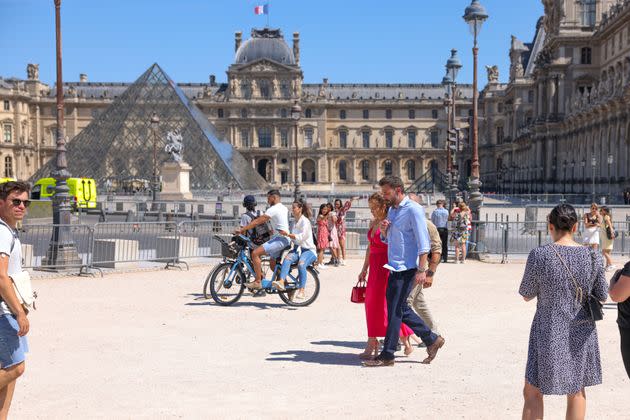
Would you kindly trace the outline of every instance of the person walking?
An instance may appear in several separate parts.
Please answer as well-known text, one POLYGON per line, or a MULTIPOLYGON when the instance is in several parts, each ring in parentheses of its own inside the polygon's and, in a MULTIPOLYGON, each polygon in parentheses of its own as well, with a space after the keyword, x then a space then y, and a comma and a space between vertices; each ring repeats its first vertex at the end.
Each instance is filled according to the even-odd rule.
POLYGON ((431 217, 431 222, 434 224, 438 231, 442 246, 441 253, 442 262, 446 263, 448 259, 448 226, 449 214, 448 210, 444 206, 446 201, 442 200, 438 200, 436 203, 437 208, 432 212, 431 217))
POLYGON ((1 300, 0 305, 0 419, 6 419, 12 402, 17 379, 24 373, 26 354, 29 351, 27 337, 30 327, 27 315, 16 295, 11 277, 20 274, 22 270, 22 249, 16 228, 17 222, 23 220, 30 202, 28 198, 30 189, 29 185, 23 182, 10 181, 0 185, 0 296, 1 300))
POLYGON ((611 271, 616 268, 613 264, 611 253, 612 253, 614 245, 614 241, 616 233, 613 224, 611 211, 607 206, 601 206, 600 211, 602 222, 600 226, 601 250, 606 263, 605 271, 611 271))
POLYGON ((602 258, 600 254, 575 242, 574 237, 578 223, 578 215, 570 204, 560 204, 551 211, 548 220, 548 228, 554 242, 534 249, 529 255, 519 290, 525 301, 537 299, 536 311, 531 328, 525 377, 523 419, 541 419, 543 415, 543 395, 567 395, 566 419, 584 419, 586 410, 586 398, 585 387, 601 384, 602 374, 597 332, 595 323, 587 311, 586 298, 590 295, 603 302, 607 297, 607 288, 602 258))
POLYGON ((388 325, 382 351, 374 360, 363 362, 367 367, 393 366, 400 327, 404 321, 427 346, 428 357, 422 362, 427 364, 434 360, 439 350, 445 343, 445 339, 433 333, 422 319, 408 306, 407 299, 415 284, 423 284, 426 280, 425 266, 430 245, 423 208, 408 198, 404 193, 404 185, 400 177, 386 176, 379 181, 381 192, 387 203, 391 206, 385 219, 380 224, 380 237, 388 246, 388 262, 386 266, 390 271, 386 294, 388 314, 388 325))
POLYGON ((450 220, 452 220, 454 227, 451 236, 451 240, 454 244, 455 248, 455 263, 465 263, 466 258, 467 244, 471 227, 471 212, 467 205, 462 201, 460 201, 450 214, 450 220))
POLYGON ((340 265, 345 266, 346 264, 346 223, 345 219, 347 213, 351 207, 353 201, 358 199, 358 197, 353 197, 342 205, 342 200, 338 199, 334 200, 334 209, 336 213, 337 220, 336 221, 336 227, 339 241, 340 249, 340 259, 339 261, 340 265))
POLYGON ((329 236, 329 243, 331 258, 327 265, 339 266, 339 249, 340 247, 338 233, 336 228, 337 218, 336 214, 331 203, 327 203, 326 205, 328 209, 328 219, 327 217, 329 236))
POLYGON ((599 230, 602 221, 598 206, 596 203, 592 203, 590 207, 590 212, 584 214, 583 221, 585 228, 583 236, 583 243, 588 246, 594 249, 598 249, 600 241, 599 230))
MULTIPOLYGON (((368 247, 365 255, 363 267, 359 277, 359 281, 365 281, 367 275, 367 281, 365 301, 365 309, 368 339, 366 349, 358 356, 364 360, 374 359, 378 354, 378 338, 386 336, 388 320, 386 293, 389 275, 389 271, 384 266, 387 262, 387 245, 380 240, 380 222, 387 216, 387 205, 381 193, 375 193, 368 199, 368 204, 373 217, 367 234, 368 238, 368 247)), ((413 350, 408 339, 414 332, 407 326, 402 323, 399 334, 405 346, 405 354, 409 355, 413 350)))
POLYGON ((320 206, 316 222, 317 226, 317 265, 318 269, 325 269, 327 266, 323 262, 324 252, 330 245, 331 238, 328 221, 329 215, 329 209, 327 203, 325 203, 320 205, 320 206))
POLYGON ((618 303, 618 314, 617 323, 620 331, 622 359, 628 376, 630 379, 630 261, 625 264, 622 270, 619 270, 612 279, 609 293, 610 297, 613 301, 618 303))

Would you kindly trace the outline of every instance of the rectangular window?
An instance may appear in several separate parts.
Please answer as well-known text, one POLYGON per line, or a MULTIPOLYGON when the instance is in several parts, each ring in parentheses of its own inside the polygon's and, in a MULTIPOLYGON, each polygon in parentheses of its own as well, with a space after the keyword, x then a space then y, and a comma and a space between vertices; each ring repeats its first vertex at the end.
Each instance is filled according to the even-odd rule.
POLYGON ((281 147, 285 148, 289 148, 288 129, 284 128, 282 129, 280 129, 280 133, 281 147))
POLYGON ((241 146, 244 147, 250 147, 249 130, 244 128, 245 129, 241 129, 240 133, 241 137, 241 146))
POLYGON ((433 109, 432 111, 431 109, 431 114, 433 119, 438 119, 439 113, 438 115, 438 111, 437 109, 433 109))
POLYGON ((439 146, 439 133, 437 130, 433 130, 432 132, 431 130, 431 147, 434 148, 438 148, 439 146))
POLYGON ((504 108, 503 103, 498 103, 497 106, 497 112, 499 113, 503 113, 504 108))
POLYGON ((369 119, 369 110, 363 110, 363 119, 369 119))
POLYGON ((529 90, 528 93, 528 103, 533 103, 534 101, 534 92, 533 90, 529 90))
POLYGON ((340 110, 339 116, 340 114, 340 119, 346 119, 346 111, 344 110, 340 110))
POLYGON ((591 27, 595 25, 596 17, 596 0, 581 0, 581 8, 582 6, 581 14, 582 26, 587 26, 591 27))
POLYGON ((221 108, 219 108, 218 111, 218 118, 224 118, 224 110, 221 108))
POLYGON ((309 128, 308 128, 304 130, 304 147, 311 148, 313 145, 313 133, 314 133, 313 129, 309 128))
POLYGON ((347 131, 340 131, 339 134, 339 147, 343 149, 346 149, 347 147, 347 131))
POLYGON ((414 109, 410 109, 408 113, 409 120, 410 119, 415 119, 415 111, 414 109))
POLYGON ((416 131, 414 130, 409 130, 408 133, 408 147, 411 148, 416 148, 416 131))
POLYGON ((281 184, 285 184, 288 183, 288 172, 287 170, 283 170, 280 172, 281 178, 281 184))
POLYGON ((12 161, 12 157, 10 156, 6 156, 5 159, 5 177, 13 177, 12 161))
POLYGON ((4 134, 3 139, 4 137, 4 142, 9 143, 13 142, 12 141, 12 125, 8 124, 5 124, 4 127, 3 132, 4 134))
POLYGON ((392 119, 392 111, 391 109, 387 109, 386 112, 386 119, 392 119))
POLYGON ((258 137, 259 147, 264 148, 268 148, 272 147, 271 128, 267 127, 262 127, 258 129, 258 137))
POLYGON ((391 149, 393 148, 393 134, 394 134, 393 130, 386 130, 385 133, 385 138, 386 148, 391 149))
POLYGON ((10 102, 7 100, 5 100, 4 103, 4 109, 5 111, 9 111, 10 109, 10 102))
POLYGON ((496 136, 497 144, 502 144, 504 140, 504 130, 503 126, 497 126, 496 129, 496 136))
POLYGON ((363 133, 362 131, 362 136, 363 148, 367 148, 366 149, 370 147, 370 132, 368 131, 364 131, 363 133))

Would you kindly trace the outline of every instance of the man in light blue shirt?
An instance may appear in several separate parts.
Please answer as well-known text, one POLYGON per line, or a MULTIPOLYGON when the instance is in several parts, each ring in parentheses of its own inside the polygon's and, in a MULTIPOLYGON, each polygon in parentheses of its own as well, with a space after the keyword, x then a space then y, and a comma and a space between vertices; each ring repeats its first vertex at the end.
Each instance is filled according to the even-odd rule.
POLYGON ((404 193, 404 184, 400 178, 389 176, 378 181, 382 194, 391 206, 386 219, 381 222, 381 239, 388 244, 388 263, 385 267, 390 270, 386 294, 388 314, 388 325, 382 353, 373 360, 364 362, 365 367, 393 366, 402 321, 418 335, 426 345, 428 356, 422 363, 428 364, 435 358, 438 351, 444 344, 445 340, 431 331, 423 320, 407 305, 407 298, 416 284, 424 284, 426 277, 425 268, 430 247, 430 241, 423 208, 418 204, 410 200, 404 193))
POLYGON ((433 211, 431 216, 431 220, 438 230, 442 244, 442 253, 441 255, 443 262, 447 263, 448 251, 448 224, 449 214, 448 210, 444 208, 445 200, 438 200, 436 203, 437 208, 433 211))

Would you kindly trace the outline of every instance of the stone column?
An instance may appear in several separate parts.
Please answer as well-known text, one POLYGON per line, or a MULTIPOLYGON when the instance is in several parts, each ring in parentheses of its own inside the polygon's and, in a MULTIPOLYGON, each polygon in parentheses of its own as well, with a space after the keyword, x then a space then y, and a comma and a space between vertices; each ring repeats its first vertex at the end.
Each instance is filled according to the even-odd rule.
POLYGON ((556 104, 556 82, 555 77, 549 77, 547 80, 547 97, 548 103, 547 114, 549 115, 557 113, 556 104))
POLYGON ((536 115, 539 116, 543 115, 543 111, 544 111, 543 107, 544 85, 545 82, 543 78, 539 79, 537 88, 538 92, 537 99, 537 106, 536 115))
POLYGON ((566 113, 565 106, 565 78, 564 74, 560 74, 556 77, 558 77, 558 113, 560 114, 564 114, 566 113))
POLYGON ((278 154, 276 153, 274 153, 272 161, 272 167, 271 182, 276 182, 278 169, 278 164, 277 160, 278 154))

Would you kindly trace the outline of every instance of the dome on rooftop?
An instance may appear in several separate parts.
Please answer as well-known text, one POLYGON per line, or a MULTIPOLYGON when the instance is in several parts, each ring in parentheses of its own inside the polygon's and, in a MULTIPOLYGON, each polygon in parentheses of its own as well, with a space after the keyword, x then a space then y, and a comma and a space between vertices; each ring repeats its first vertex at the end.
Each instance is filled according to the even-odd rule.
POLYGON ((261 30, 253 29, 251 34, 251 38, 243 43, 237 50, 235 60, 235 64, 246 64, 261 59, 268 59, 282 64, 291 65, 295 65, 295 58, 292 50, 285 41, 280 30, 275 30, 266 28, 261 30))

